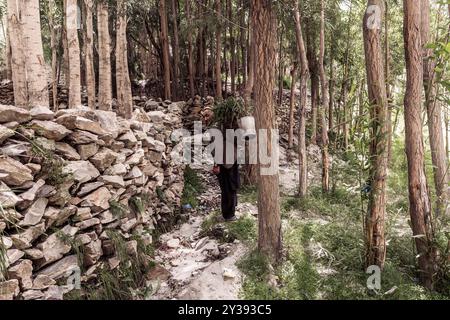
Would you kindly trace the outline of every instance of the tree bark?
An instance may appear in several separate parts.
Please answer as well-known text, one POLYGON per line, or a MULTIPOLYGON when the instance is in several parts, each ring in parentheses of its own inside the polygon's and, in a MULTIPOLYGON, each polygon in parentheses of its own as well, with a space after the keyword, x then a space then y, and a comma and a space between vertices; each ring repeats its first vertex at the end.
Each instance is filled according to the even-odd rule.
POLYGON ((86 12, 85 21, 85 30, 84 49, 85 57, 86 79, 86 83, 88 98, 88 104, 89 108, 94 109, 96 108, 96 87, 95 80, 94 57, 94 51, 93 28, 93 16, 94 4, 93 0, 84 0, 85 12, 86 12))
POLYGON ((23 0, 22 4, 23 4, 22 12, 23 16, 22 23, 22 33, 25 46, 26 58, 26 72, 28 92, 28 106, 31 108, 38 106, 49 107, 49 100, 47 74, 45 64, 41 34, 41 29, 39 3, 39 0, 23 0))
POLYGON ((421 0, 421 35, 423 51, 423 69, 424 71, 423 78, 425 93, 425 102, 428 118, 429 139, 430 143, 434 175, 434 179, 437 201, 436 214, 444 213, 450 199, 450 176, 448 172, 448 161, 445 149, 445 144, 444 140, 442 110, 441 105, 437 100, 437 95, 435 73, 435 68, 436 64, 432 57, 432 49, 425 48, 430 41, 430 5, 429 0, 421 0))
POLYGON ((100 0, 97 4, 98 36, 99 73, 98 100, 99 109, 104 110, 111 110, 112 106, 112 90, 111 47, 111 40, 109 31, 108 4, 105 0, 100 0))
POLYGON ((57 68, 58 60, 57 54, 58 48, 56 27, 54 22, 55 14, 55 4, 54 0, 49 0, 48 5, 48 14, 50 33, 50 43, 52 55, 51 67, 52 77, 52 94, 53 110, 56 111, 58 110, 58 72, 57 68))
POLYGON ((177 5, 177 0, 171 0, 172 17, 173 31, 173 51, 174 73, 174 77, 173 81, 174 91, 174 96, 177 98, 179 95, 179 89, 181 80, 180 77, 180 48, 179 44, 178 23, 177 18, 178 14, 177 5))
MULTIPOLYGON (((275 113, 273 97, 273 93, 275 82, 276 48, 276 16, 271 0, 252 0, 252 14, 256 61, 254 91, 255 100, 257 129, 267 129, 267 147, 258 143, 258 149, 264 148, 268 155, 277 157, 279 155, 274 154, 277 146, 271 144, 274 127, 275 129, 275 113)), ((279 202, 279 181, 278 172, 271 175, 260 174, 263 166, 259 165, 259 187, 258 198, 259 228, 258 249, 264 254, 273 262, 278 261, 281 255, 281 222, 279 202)))
POLYGON ((10 42, 11 53, 12 76, 14 95, 14 100, 17 107, 28 108, 28 98, 26 72, 25 48, 23 34, 21 17, 22 18, 20 0, 7 0, 8 22, 8 30, 10 42))
POLYGON ((291 84, 290 99, 289 120, 288 146, 290 150, 291 149, 293 148, 294 136, 294 127, 295 123, 294 119, 295 113, 295 92, 296 84, 297 70, 298 68, 297 63, 294 63, 291 73, 291 84))
POLYGON ((321 107, 319 112, 320 116, 321 128, 321 138, 322 160, 322 188, 323 192, 329 192, 329 166, 328 143, 328 130, 326 118, 326 109, 329 105, 329 97, 328 80, 326 75, 324 66, 325 46, 325 7, 324 0, 321 0, 321 17, 319 59, 319 71, 321 84, 322 102, 321 107))
POLYGON ((117 91, 118 113, 121 116, 126 119, 131 119, 133 110, 131 86, 128 65, 128 56, 126 32, 127 26, 127 21, 126 4, 125 0, 117 0, 117 14, 116 37, 116 83, 117 91))
MULTIPOLYGON (((195 90, 194 79, 195 76, 194 65, 193 49, 192 44, 192 33, 188 31, 187 35, 188 57, 188 63, 189 83, 189 87, 191 98, 193 98, 195 94, 195 90)), ((192 28, 191 6, 191 0, 185 0, 186 20, 187 18, 188 29, 192 28)))
MULTIPOLYGON (((222 98, 222 83, 221 74, 222 76, 221 67, 221 40, 222 42, 221 35, 222 32, 221 27, 221 22, 218 22, 216 32, 216 43, 215 66, 215 74, 216 78, 215 85, 216 83, 215 90, 216 99, 221 100, 222 98)), ((219 16, 221 15, 221 2, 220 0, 216 0, 216 11, 219 16)))
POLYGON ((407 78, 404 104, 406 147, 408 166, 408 180, 411 223, 417 249, 421 283, 428 289, 432 289, 436 263, 436 252, 433 243, 434 237, 432 223, 432 212, 425 170, 421 107, 423 76, 422 46, 420 33, 421 25, 421 6, 419 1, 413 0, 403 0, 404 16, 404 31, 405 51, 407 78))
POLYGON ((371 164, 370 171, 370 176, 371 186, 369 198, 368 211, 365 222, 366 232, 366 266, 377 265, 382 269, 384 266, 386 253, 385 228, 386 202, 386 189, 388 154, 388 137, 389 133, 388 120, 388 105, 382 53, 381 36, 381 23, 382 15, 379 16, 380 21, 380 25, 371 25, 369 21, 374 13, 370 9, 374 5, 381 9, 383 6, 382 0, 369 0, 367 3, 367 9, 364 15, 363 22, 364 47, 365 51, 366 71, 371 120, 370 136, 371 134, 370 157, 371 164))
POLYGON ((168 36, 168 23, 167 18, 166 5, 165 0, 159 0, 159 7, 160 25, 161 29, 160 32, 160 37, 161 45, 163 56, 163 64, 164 86, 164 95, 165 99, 171 99, 170 66, 170 58, 168 36))
POLYGON ((303 39, 301 21, 301 16, 299 10, 299 1, 296 0, 294 9, 295 29, 297 49, 298 59, 300 63, 300 103, 298 112, 299 116, 298 148, 299 158, 299 197, 305 197, 307 193, 307 165, 306 142, 306 114, 307 92, 307 84, 309 76, 308 61, 306 51, 306 47, 303 39))
POLYGON ((78 9, 76 0, 66 0, 66 28, 68 43, 69 69, 69 76, 70 80, 69 85, 69 108, 77 108, 81 106, 81 82, 80 51, 77 26, 77 17, 78 9))
POLYGON ((233 21, 233 13, 232 2, 233 1, 229 0, 228 13, 229 26, 230 44, 230 71, 231 89, 231 93, 234 95, 236 91, 236 49, 233 24, 231 21, 233 21))

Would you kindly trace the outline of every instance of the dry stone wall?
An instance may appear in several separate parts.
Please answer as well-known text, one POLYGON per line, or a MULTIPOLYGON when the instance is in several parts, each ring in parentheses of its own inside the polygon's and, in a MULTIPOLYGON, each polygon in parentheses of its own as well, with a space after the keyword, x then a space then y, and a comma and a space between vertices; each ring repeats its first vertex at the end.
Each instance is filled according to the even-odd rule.
POLYGON ((101 268, 113 269, 123 262, 118 256, 110 236, 112 231, 124 238, 128 255, 137 255, 138 240, 145 245, 151 244, 153 229, 172 224, 178 213, 183 186, 183 167, 172 160, 170 154, 174 144, 171 140, 171 132, 182 125, 181 117, 182 103, 134 101, 138 103, 131 120, 122 119, 113 112, 87 109, 65 109, 55 113, 46 108, 22 109, 9 105, 0 105, 0 269, 4 275, 0 282, 0 299, 60 299, 73 288, 67 280, 80 272, 81 281, 90 281, 101 268))

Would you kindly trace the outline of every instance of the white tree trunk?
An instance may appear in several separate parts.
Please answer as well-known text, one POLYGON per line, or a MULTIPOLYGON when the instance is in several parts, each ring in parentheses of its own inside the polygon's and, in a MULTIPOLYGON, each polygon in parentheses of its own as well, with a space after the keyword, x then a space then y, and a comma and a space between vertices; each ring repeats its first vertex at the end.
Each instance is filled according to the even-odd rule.
POLYGON ((66 28, 68 43, 69 69, 69 108, 77 108, 81 106, 81 97, 80 52, 78 36, 77 25, 77 15, 78 9, 76 0, 66 0, 66 28))
POLYGON ((117 90, 118 114, 126 119, 130 119, 132 115, 132 101, 131 84, 129 75, 127 53, 127 46, 126 31, 127 25, 126 8, 126 4, 124 0, 117 0, 117 11, 118 13, 116 31, 116 74, 117 90))
POLYGON ((8 22, 8 29, 11 51, 11 56, 12 76, 14 92, 15 105, 18 107, 28 107, 28 98, 26 78, 26 68, 24 50, 24 42, 22 36, 22 30, 21 26, 22 24, 20 20, 21 15, 20 13, 21 7, 18 0, 7 0, 8 22))
POLYGON ((31 108, 37 106, 49 107, 49 98, 47 77, 47 73, 44 58, 41 31, 39 4, 39 0, 22 0, 22 14, 24 47, 27 55, 26 68, 28 91, 28 106, 31 108))
POLYGON ((111 74, 110 41, 108 17, 108 4, 100 0, 97 5, 98 36, 99 71, 99 86, 98 97, 99 109, 104 110, 111 110, 112 96, 112 81, 111 74))

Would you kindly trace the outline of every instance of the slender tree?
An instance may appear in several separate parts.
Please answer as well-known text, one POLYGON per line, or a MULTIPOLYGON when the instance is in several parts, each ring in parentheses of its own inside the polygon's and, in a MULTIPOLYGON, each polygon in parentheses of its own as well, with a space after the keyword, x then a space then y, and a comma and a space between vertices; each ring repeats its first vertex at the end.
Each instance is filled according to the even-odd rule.
POLYGON ((366 265, 377 265, 382 268, 384 266, 386 251, 385 234, 386 196, 387 165, 388 163, 388 138, 389 134, 388 121, 388 104, 383 64, 381 37, 381 24, 382 14, 378 15, 379 11, 372 11, 375 6, 381 10, 383 6, 382 0, 368 0, 366 9, 363 20, 363 28, 367 83, 371 120, 370 171, 370 180, 371 184, 368 211, 365 224, 366 228, 366 240, 367 244, 366 265))
MULTIPOLYGON (((192 42, 192 33, 188 31, 187 36, 188 58, 188 64, 189 84, 190 94, 191 98, 193 98, 195 94, 195 90, 194 79, 195 75, 194 66, 193 47, 192 42)), ((192 28, 191 5, 191 0, 185 0, 185 7, 188 30, 192 28)))
POLYGON ((179 92, 179 85, 181 81, 180 76, 180 51, 178 25, 178 9, 177 0, 171 0, 172 19, 173 33, 173 57, 174 67, 173 65, 174 73, 174 78, 173 80, 174 94, 177 99, 179 92))
POLYGON ((324 192, 329 192, 329 166, 328 143, 328 128, 326 118, 326 108, 328 108, 329 102, 329 97, 328 80, 325 71, 324 63, 325 51, 325 7, 324 0, 321 0, 321 18, 320 37, 319 60, 319 70, 321 86, 322 101, 320 110, 321 136, 322 162, 322 188, 324 192))
MULTIPOLYGON (((275 113, 273 97, 273 93, 275 82, 276 50, 276 14, 271 0, 252 0, 252 16, 255 52, 255 71, 254 94, 257 129, 267 129, 267 145, 262 145, 260 142, 257 149, 266 151, 266 154, 276 158, 276 146, 271 144, 273 132, 275 125, 275 113)), ((263 167, 260 165, 259 171, 258 194, 259 231, 258 246, 260 251, 269 257, 270 260, 274 262, 280 258, 281 252, 281 222, 279 202, 279 197, 278 172, 271 174, 262 174, 263 167)))
POLYGON ((22 0, 22 35, 23 37, 26 56, 26 74, 28 93, 28 105, 30 108, 38 106, 49 107, 49 100, 47 76, 45 64, 41 34, 40 12, 39 1, 37 0, 22 0))
POLYGON ((69 108, 77 108, 81 106, 81 77, 80 54, 80 49, 78 35, 78 19, 77 21, 78 8, 76 0, 66 0, 66 30, 68 42, 69 71, 69 76, 70 80, 69 85, 69 108))
POLYGON ((425 102, 428 118, 428 128, 434 174, 434 181, 437 199, 437 213, 445 211, 445 207, 450 199, 450 178, 447 155, 445 147, 443 128, 443 114, 441 104, 437 99, 435 71, 436 64, 432 57, 432 49, 426 48, 430 41, 430 5, 429 0, 421 0, 421 36, 423 51, 423 78, 425 93, 425 102))
POLYGON ((163 59, 163 67, 164 89, 164 95, 165 99, 171 99, 171 89, 170 66, 170 56, 169 47, 168 30, 168 26, 166 6, 166 0, 159 0, 159 5, 160 27, 160 37, 163 59))
POLYGON ((299 162, 299 196, 302 197, 306 196, 307 190, 307 165, 306 142, 306 114, 307 92, 307 84, 309 76, 308 61, 306 51, 306 47, 303 39, 301 21, 301 16, 299 10, 299 2, 296 0, 294 9, 295 29, 297 48, 298 59, 300 63, 300 93, 299 120, 298 144, 299 162))
POLYGON ((296 97, 295 93, 297 77, 297 72, 298 66, 295 62, 291 71, 291 82, 290 99, 289 118, 288 145, 289 149, 293 149, 294 139, 294 127, 295 123, 294 119, 295 113, 295 101, 296 97))
POLYGON ((117 14, 116 37, 116 83, 117 91, 118 113, 121 116, 127 119, 131 118, 133 109, 132 102, 131 84, 130 79, 128 65, 128 56, 126 32, 127 28, 127 21, 126 4, 125 0, 117 0, 117 14))
POLYGON ((25 57, 25 46, 24 42, 21 18, 22 18, 22 7, 19 0, 7 0, 8 22, 8 30, 10 42, 11 52, 12 77, 13 83, 15 105, 18 107, 28 107, 28 99, 25 57))
POLYGON ((404 104, 406 147, 406 151, 408 166, 408 181, 411 223, 418 254, 418 259, 421 283, 426 287, 432 290, 436 264, 436 252, 433 244, 434 238, 432 222, 432 213, 425 169, 422 124, 421 103, 423 79, 422 45, 420 32, 421 28, 421 2, 414 0, 403 0, 404 16, 404 37, 407 78, 404 104))
POLYGON ((95 80, 94 57, 94 50, 93 27, 93 16, 94 4, 93 0, 84 0, 85 21, 84 44, 84 53, 86 73, 86 83, 88 98, 88 106, 92 109, 96 109, 96 87, 95 80))
MULTIPOLYGON (((221 75, 222 77, 221 66, 221 41, 222 43, 221 34, 222 32, 220 22, 219 22, 216 27, 216 43, 215 66, 215 70, 216 82, 215 80, 216 86, 215 91, 216 99, 222 99, 222 82, 221 75)), ((221 15, 221 2, 220 0, 216 0, 215 5, 216 3, 216 11, 218 15, 221 15)))
POLYGON ((97 4, 98 39, 98 46, 99 64, 98 77, 99 81, 98 88, 98 101, 99 109, 104 110, 111 110, 112 106, 112 80, 111 71, 112 73, 111 64, 111 41, 109 29, 109 16, 108 3, 104 0, 99 0, 97 4))

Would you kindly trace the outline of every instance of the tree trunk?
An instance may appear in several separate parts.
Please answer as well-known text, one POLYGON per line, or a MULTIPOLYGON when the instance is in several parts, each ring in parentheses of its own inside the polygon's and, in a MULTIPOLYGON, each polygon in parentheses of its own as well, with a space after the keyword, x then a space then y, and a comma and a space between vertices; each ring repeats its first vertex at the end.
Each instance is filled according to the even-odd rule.
POLYGON ((126 32, 127 26, 127 21, 126 4, 125 0, 117 0, 117 14, 116 37, 116 82, 117 92, 118 114, 124 118, 129 120, 132 116, 133 108, 132 100, 131 85, 128 67, 128 56, 126 32))
POLYGON ((298 68, 296 63, 295 62, 291 72, 291 83, 290 100, 289 121, 289 126, 288 143, 289 149, 292 149, 294 140, 293 141, 294 133, 294 127, 295 123, 294 119, 295 113, 295 90, 296 86, 297 68, 298 68))
MULTIPOLYGON (((329 133, 332 134, 333 127, 334 99, 334 88, 335 84, 334 71, 334 59, 335 58, 331 57, 330 62, 330 71, 329 92, 329 97, 328 118, 328 127, 330 131, 329 133)), ((331 52, 332 56, 333 52, 331 52)))
POLYGON ((20 4, 20 0, 7 0, 8 22, 8 30, 10 42, 11 52, 12 77, 15 105, 18 107, 28 108, 28 98, 26 72, 25 50, 24 39, 22 35, 22 23, 21 19, 23 16, 21 12, 23 7, 20 4))
POLYGON ((437 214, 444 213, 450 199, 450 176, 448 172, 448 161, 445 146, 442 120, 442 110, 441 105, 437 99, 437 95, 435 73, 435 68, 436 64, 432 57, 432 49, 426 48, 430 41, 430 5, 429 0, 421 0, 421 39, 422 39, 424 71, 423 77, 425 93, 425 105, 427 110, 428 120, 429 138, 431 150, 433 168, 434 172, 434 178, 437 200, 437 214))
POLYGON ((99 109, 104 110, 111 110, 112 106, 112 78, 111 71, 112 73, 111 62, 111 40, 109 31, 108 4, 105 0, 102 0, 97 3, 97 8, 98 16, 97 14, 98 26, 98 39, 99 71, 98 99, 99 109))
POLYGON ((26 58, 26 72, 28 92, 28 106, 31 108, 38 106, 49 107, 49 100, 47 74, 45 64, 41 34, 41 29, 39 3, 39 0, 23 0, 22 4, 23 4, 22 12, 23 16, 22 23, 22 33, 25 46, 26 58))
POLYGON ((321 138, 322 160, 322 188, 323 192, 329 192, 329 166, 328 143, 328 131, 326 117, 326 109, 329 105, 329 97, 328 80, 326 75, 324 66, 325 46, 325 9, 324 0, 321 0, 321 18, 320 37, 319 60, 319 70, 321 86, 322 100, 320 111, 319 110, 321 125, 321 138))
POLYGON ((69 85, 69 108, 77 108, 81 106, 81 78, 80 71, 81 73, 80 60, 80 51, 77 26, 77 19, 78 9, 76 0, 66 0, 66 28, 68 43, 69 69, 69 76, 70 80, 69 85))
POLYGON ((371 130, 370 161, 371 159, 370 176, 371 186, 369 198, 368 211, 365 222, 366 232, 366 243, 367 247, 366 258, 366 266, 377 265, 381 268, 384 267, 386 251, 385 231, 386 199, 386 189, 388 154, 388 136, 389 132, 388 123, 388 104, 383 66, 382 48, 381 41, 381 25, 375 26, 370 23, 370 18, 374 13, 369 9, 375 5, 382 9, 383 5, 382 0, 369 0, 367 4, 367 9, 364 15, 363 24, 364 45, 365 53, 368 93, 370 108, 371 122, 371 130))
POLYGON ((298 145, 299 155, 299 196, 302 197, 306 196, 307 192, 307 165, 306 142, 306 114, 307 92, 307 84, 309 76, 308 62, 305 44, 303 39, 301 23, 301 18, 299 10, 299 3, 298 0, 295 3, 294 12, 295 26, 298 60, 299 60, 301 69, 300 74, 300 91, 299 120, 298 145))
POLYGON ((433 289, 433 277, 435 272, 436 254, 433 243, 434 237, 432 223, 432 212, 425 170, 422 126, 421 103, 423 75, 422 47, 420 31, 421 19, 421 6, 419 1, 413 0, 403 0, 404 12, 404 31, 405 51, 407 78, 404 104, 406 147, 406 151, 408 163, 408 175, 410 210, 411 222, 417 250, 419 256, 418 260, 420 272, 420 281, 427 289, 433 289))
POLYGON ((240 24, 241 25, 240 32, 240 38, 241 56, 242 64, 241 62, 242 76, 242 81, 244 86, 246 85, 247 79, 247 56, 246 35, 246 30, 243 26, 245 25, 245 0, 241 0, 240 24))
POLYGON ((163 56, 163 62, 164 84, 164 95, 165 99, 171 99, 171 94, 170 71, 170 58, 168 36, 168 25, 165 0, 159 0, 159 6, 160 26, 161 28, 160 33, 160 37, 161 45, 163 56))
POLYGON ((94 109, 96 108, 96 87, 95 80, 94 57, 94 52, 93 29, 93 16, 94 4, 93 0, 84 0, 85 10, 86 14, 85 19, 85 33, 84 46, 85 57, 86 79, 86 83, 88 98, 88 104, 89 108, 94 109))
POLYGON ((391 80, 390 72, 391 68, 390 67, 391 58, 390 51, 390 42, 389 19, 389 8, 388 1, 384 0, 385 10, 385 14, 384 18, 385 20, 385 28, 384 33, 385 39, 385 43, 384 47, 385 51, 385 64, 384 68, 385 72, 385 81, 387 97, 388 105, 388 128, 389 132, 388 139, 388 166, 391 161, 392 155, 392 143, 393 135, 392 112, 391 91, 390 78, 391 80))
MULTIPOLYGON (((193 98, 195 94, 194 78, 195 74, 194 67, 194 59, 193 55, 192 38, 192 33, 188 31, 187 35, 188 57, 188 63, 189 83, 189 87, 191 98, 193 98)), ((191 0, 185 0, 186 16, 188 26, 188 30, 192 28, 191 6, 191 0)))
MULTIPOLYGON (((271 0, 252 0, 252 14, 256 61, 254 90, 255 100, 257 129, 266 129, 268 135, 266 147, 258 143, 258 149, 264 148, 268 155, 277 157, 276 150, 277 146, 271 143, 274 127, 275 129, 275 111, 273 97, 273 93, 275 82, 276 48, 276 16, 271 0)), ((259 164, 259 187, 258 198, 259 228, 258 249, 264 254, 273 262, 278 261, 281 255, 281 220, 279 202, 279 181, 278 171, 273 174, 262 174, 263 166, 259 164)))
POLYGON ((278 57, 279 55, 278 62, 278 77, 279 75, 278 84, 278 105, 280 106, 282 105, 283 93, 283 65, 283 27, 281 27, 281 30, 279 34, 279 46, 278 57))
POLYGON ((56 111, 58 110, 58 72, 57 68, 58 60, 57 54, 58 52, 57 33, 56 28, 54 21, 55 15, 55 4, 54 0, 49 0, 48 5, 48 14, 50 33, 50 42, 52 57, 51 65, 52 73, 51 75, 52 79, 52 94, 53 110, 56 111))
POLYGON ((234 95, 236 91, 236 55, 235 42, 233 26, 233 17, 232 12, 233 12, 231 0, 229 0, 228 13, 229 26, 230 44, 230 69, 231 91, 233 95, 234 95))
POLYGON ((311 82, 311 110, 312 114, 311 125, 311 139, 310 144, 317 144, 317 137, 318 109, 318 105, 320 85, 320 79, 318 73, 318 67, 316 47, 314 40, 314 36, 312 27, 307 25, 307 55, 309 67, 311 82))
POLYGON ((177 20, 178 12, 177 0, 171 0, 172 17, 173 31, 173 50, 174 72, 174 77, 173 81, 174 87, 174 92, 175 98, 179 96, 180 79, 180 50, 179 43, 178 24, 177 20))
MULTIPOLYGON (((221 32, 222 34, 221 28, 221 24, 222 23, 218 22, 216 32, 216 47, 215 62, 216 84, 215 91, 216 99, 221 100, 222 98, 222 83, 221 74, 222 76, 221 67, 221 50, 222 52, 221 45, 221 32)), ((216 0, 216 10, 218 15, 220 16, 221 14, 221 2, 220 0, 216 0)))

